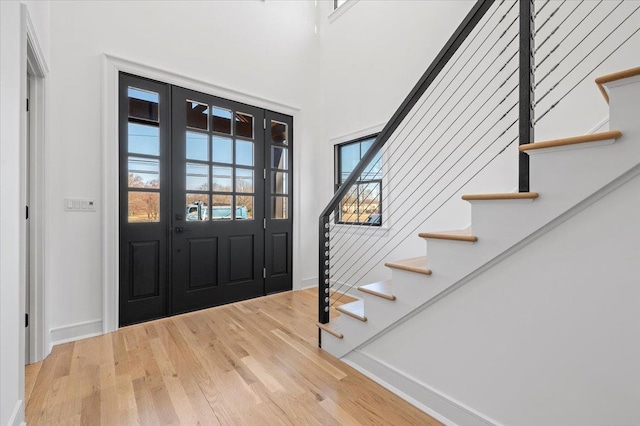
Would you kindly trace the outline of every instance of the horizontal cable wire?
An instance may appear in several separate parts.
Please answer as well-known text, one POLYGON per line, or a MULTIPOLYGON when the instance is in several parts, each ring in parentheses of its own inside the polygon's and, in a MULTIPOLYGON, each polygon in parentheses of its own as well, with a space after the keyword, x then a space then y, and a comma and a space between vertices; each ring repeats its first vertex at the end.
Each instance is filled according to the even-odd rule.
MULTIPOLYGON (((615 49, 608 55, 581 79, 570 89, 544 112, 535 122, 534 124, 536 124, 553 109, 581 83, 587 78, 610 57, 623 46, 635 35, 640 31, 640 27, 637 29, 615 49)), ((633 13, 635 13, 640 7, 636 8, 633 13)))
MULTIPOLYGON (((458 134, 481 110, 480 108, 474 112, 460 128, 438 152, 434 155, 433 159, 422 167, 427 168, 431 163, 458 134)), ((509 75, 491 94, 484 102, 494 98, 500 89, 502 89, 509 80, 514 75, 518 68, 516 67, 509 75)), ((425 153, 423 153, 419 160, 415 162, 408 172, 405 173, 405 176, 410 174, 415 168, 431 151, 436 146, 435 142, 425 153)), ((490 86, 486 85, 481 91, 467 106, 458 116, 461 116, 473 105, 476 100, 480 100, 480 95, 490 86)), ((388 181, 386 194, 389 195, 398 185, 391 187, 391 182, 388 181)), ((499 107, 506 99, 517 88, 517 84, 498 104, 499 107)), ((419 175, 416 173, 411 181, 405 184, 408 186, 415 182, 415 181, 419 175)), ((452 127, 455 122, 452 122, 442 134, 441 137, 452 127)), ((494 111, 490 111, 480 123, 487 119, 494 111)), ((509 58, 509 61, 514 58, 517 52, 509 58)), ((433 132, 427 136, 426 140, 428 140, 433 133, 433 132)), ((480 125, 479 123, 473 131, 480 125)), ((504 68, 504 65, 501 69, 501 72, 504 68)), ((383 189, 385 184, 383 180, 383 189)), ((385 205, 383 197, 383 206, 385 205)), ((476 79, 475 85, 478 81, 476 79)), ((449 113, 453 111, 452 109, 449 113)))
POLYGON ((535 14, 534 18, 537 18, 538 16, 550 2, 550 0, 546 0, 544 3, 535 14))
MULTIPOLYGON (((461 130, 465 128, 468 123, 481 111, 481 109, 477 109, 472 116, 467 119, 467 120, 460 128, 446 143, 434 156, 424 167, 426 169, 437 156, 441 153, 458 134, 461 130)), ((488 99, 492 99, 498 91, 508 80, 517 70, 517 68, 510 75, 491 95, 488 99)), ((489 117, 494 113, 491 110, 470 133, 467 137, 468 138, 472 132, 473 132, 489 117)), ((514 92, 518 85, 514 85, 514 88, 498 103, 498 107, 514 92)), ((422 161, 430 153, 430 149, 423 154, 419 160, 414 163, 414 167, 422 161)), ((414 173, 414 178, 406 184, 408 186, 414 182, 419 175, 414 173)), ((445 162, 449 158, 451 154, 445 158, 445 162)), ((407 175, 413 170, 413 166, 412 169, 405 175, 407 175)), ((435 171, 433 171, 427 178, 431 176, 435 171)), ((387 195, 391 193, 391 191, 387 191, 387 195)), ((399 196, 397 199, 398 200, 402 199, 399 196)), ((388 204, 391 206, 393 202, 388 204)), ((473 104, 472 102, 468 107, 473 104)), ((385 205, 384 201, 382 204, 385 205)), ((444 134, 446 131, 442 133, 444 134)))
POLYGON ((538 62, 534 70, 534 71, 538 69, 564 42, 569 36, 573 34, 576 29, 583 23, 600 4, 602 4, 603 0, 600 0, 582 19, 582 20, 575 25, 572 30, 568 31, 567 33, 559 43, 553 48, 550 51, 540 62, 538 62))
MULTIPOLYGON (((409 148, 413 146, 426 128, 437 116, 457 92, 457 88, 449 97, 442 106, 423 128, 418 135, 415 136, 407 149, 402 152, 404 153, 409 152, 409 148)), ((507 45, 491 63, 480 73, 480 77, 473 82, 472 87, 478 83, 481 77, 485 75, 486 73, 500 56, 504 53, 507 47, 517 38, 517 34, 511 39, 507 45)), ((399 163, 403 155, 402 155, 393 163, 388 168, 392 168, 399 163)), ((388 181, 386 186, 388 187, 387 195, 395 188, 390 188, 391 182, 388 181)), ((461 97, 453 108, 457 106, 468 93, 466 91, 465 94, 461 97)), ((423 139, 427 140, 431 137, 437 128, 423 139)), ((468 104, 464 111, 459 115, 461 115, 472 105, 473 101, 468 104)), ((517 53, 517 50, 507 61, 507 63, 513 59, 517 53)), ((427 155, 435 145, 434 143, 423 156, 427 155)), ((491 98, 506 82, 506 81, 489 97, 491 98)), ((418 163, 414 163, 413 167, 407 172, 407 174, 412 171, 418 163)), ((497 72, 499 73, 505 68, 506 64, 497 72)), ((482 93, 489 86, 485 86, 480 93, 482 93)), ((426 113, 421 117, 420 122, 424 119, 426 113)), ((471 74, 470 72, 465 78, 465 81, 471 74)), ((410 133, 414 130, 417 125, 416 123, 410 133)), ((385 188, 384 181, 381 190, 385 188)), ((449 112, 450 114, 453 110, 452 108, 449 112)), ((480 94, 478 94, 476 98, 477 99, 480 94)), ((378 161, 382 160, 382 156, 378 161)), ((504 36, 505 32, 500 37, 504 36)), ((497 47, 497 44, 493 45, 497 47)), ((417 152, 417 148, 416 150, 413 152, 417 152)))
MULTIPOLYGON (((570 13, 555 27, 551 32, 535 49, 534 53, 538 53, 538 52, 556 33, 565 23, 580 7, 585 2, 579 2, 576 7, 572 9, 570 13)), ((596 4, 596 6, 602 2, 602 0, 596 4)))
MULTIPOLYGON (((481 136, 468 148, 466 152, 470 151, 483 140, 484 137, 494 128, 512 111, 516 108, 519 103, 519 99, 503 115, 481 136)), ((461 156, 445 173, 441 173, 440 177, 422 194, 422 198, 423 197, 438 183, 447 175, 447 172, 460 162, 462 158, 465 158, 465 156, 461 156)), ((349 278, 345 280, 344 284, 341 285, 338 290, 348 282, 349 282, 353 275, 359 271, 372 257, 369 257, 349 278)), ((407 221, 402 227, 397 230, 398 236, 406 227, 412 223, 411 221, 407 221)), ((518 119, 517 119, 501 133, 496 140, 499 140, 513 124, 517 123, 518 119)), ((432 176, 441 164, 442 165, 447 160, 445 159, 435 168, 425 180, 432 176)), ((420 221, 414 230, 419 228, 424 222, 420 221)), ((355 253, 353 253, 345 262, 345 263, 352 259, 355 253)), ((436 198, 432 196, 431 201, 427 202, 427 206, 436 198)), ((456 149, 463 145, 461 142, 456 149)), ((468 136, 463 140, 465 141, 470 137, 468 136)), ((372 237, 370 235, 365 243, 372 237)), ((467 169, 470 166, 467 166, 463 171, 467 169)), ((478 127, 477 125, 472 132, 478 127)), ((485 149, 484 153, 488 148, 485 149)), ((494 141, 492 144, 496 142, 494 141)), ((375 254, 371 256, 375 256, 375 254)))
POLYGON ((555 15, 566 2, 566 0, 563 0, 561 4, 554 10, 540 26, 536 31, 535 30, 534 36, 538 34, 544 27, 555 15))
MULTIPOLYGON (((574 52, 595 30, 622 4, 622 0, 617 6, 606 15, 604 19, 599 22, 568 54, 564 56, 566 58, 574 52)), ((553 66, 549 72, 535 85, 535 89, 548 77, 557 69, 561 62, 559 62, 554 66, 553 66)), ((594 48, 590 49, 590 51, 585 58, 587 57, 609 37, 613 33, 611 33, 606 37, 594 48)), ((571 71, 568 73, 553 86, 555 88, 571 71)), ((545 93, 538 102, 539 102, 547 96, 552 89, 550 89, 549 92, 545 93)), ((578 66, 584 59, 578 63, 574 68, 578 66)))
MULTIPOLYGON (((425 220, 426 221, 463 188, 474 178, 500 155, 509 146, 518 139, 517 135, 511 142, 491 158, 488 162, 461 185, 446 199, 435 209, 432 212, 425 220)), ((490 148, 512 127, 519 121, 516 119, 490 144, 485 148, 479 156, 477 156, 475 161, 490 148)), ((474 163, 472 162, 460 172, 456 176, 450 183, 431 199, 428 204, 434 201, 452 183, 474 163)), ((402 239, 391 248, 387 250, 383 257, 387 255, 398 247, 398 246, 405 241, 402 239)), ((345 281, 351 280, 355 274, 361 270, 363 266, 374 257, 372 256, 345 281)), ((410 232, 414 232, 421 226, 423 222, 421 222, 410 232)), ((347 293, 343 293, 338 298, 333 301, 334 304, 339 301, 342 296, 347 293)))

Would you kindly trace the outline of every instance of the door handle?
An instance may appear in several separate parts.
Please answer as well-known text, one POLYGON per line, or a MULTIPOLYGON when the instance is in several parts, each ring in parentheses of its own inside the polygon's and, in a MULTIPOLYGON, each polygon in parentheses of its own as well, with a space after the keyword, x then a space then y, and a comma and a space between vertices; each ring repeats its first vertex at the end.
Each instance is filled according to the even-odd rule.
POLYGON ((178 234, 186 232, 191 232, 192 230, 190 229, 186 229, 182 227, 175 227, 175 233, 178 234))

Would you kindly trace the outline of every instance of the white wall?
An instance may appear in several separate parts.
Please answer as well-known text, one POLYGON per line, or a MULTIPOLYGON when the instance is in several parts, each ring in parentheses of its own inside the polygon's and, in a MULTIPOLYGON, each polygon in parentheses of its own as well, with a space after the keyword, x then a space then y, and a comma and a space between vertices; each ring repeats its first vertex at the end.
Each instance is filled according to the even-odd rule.
POLYGON ((636 337, 640 331, 640 290, 637 277, 637 260, 640 255, 637 240, 640 236, 637 208, 640 203, 640 176, 636 177, 624 185, 452 293, 363 348, 360 352, 380 361, 416 382, 435 390, 501 424, 510 425, 636 425, 640 423, 640 411, 637 402, 640 397, 640 344, 636 337))
MULTIPOLYGON (((51 231, 48 245, 51 258, 48 279, 52 291, 50 327, 67 337, 102 329, 102 291, 101 274, 102 246, 100 213, 68 213, 63 210, 63 197, 83 197, 101 200, 102 173, 101 116, 102 53, 105 53, 267 100, 300 108, 294 123, 294 149, 297 153, 295 184, 299 195, 294 202, 305 212, 317 210, 314 183, 315 134, 317 62, 316 39, 314 32, 314 7, 312 2, 236 1, 196 2, 115 2, 105 1, 77 2, 55 1, 51 7, 52 50, 51 95, 50 157, 48 180, 50 184, 48 226, 51 231)), ((294 286, 298 287, 301 278, 313 274, 316 220, 311 214, 295 216, 301 231, 295 236, 294 286)))
POLYGON ((21 85, 23 81, 22 74, 27 69, 23 64, 21 25, 20 3, 16 1, 0 3, 0 136, 0 265, 0 279, 2 295, 0 299, 0 340, 2 347, 0 354, 0 424, 6 425, 16 417, 15 409, 19 410, 22 398, 20 391, 24 388, 22 375, 19 366, 24 356, 23 345, 24 333, 19 326, 21 299, 20 243, 19 186, 20 139, 22 135, 22 96, 21 85))
MULTIPOLYGON (((19 1, 2 1, 0 6, 0 213, 0 340, 2 347, 0 354, 0 424, 19 424, 25 415, 22 403, 24 391, 24 312, 25 282, 23 249, 25 222, 23 218, 24 199, 21 190, 22 181, 20 166, 23 153, 22 139, 24 135, 26 80, 27 67, 26 58, 26 16, 19 1)), ((48 21, 48 1, 29 2, 26 7, 32 19, 36 36, 41 43, 48 43, 49 38, 48 21)))

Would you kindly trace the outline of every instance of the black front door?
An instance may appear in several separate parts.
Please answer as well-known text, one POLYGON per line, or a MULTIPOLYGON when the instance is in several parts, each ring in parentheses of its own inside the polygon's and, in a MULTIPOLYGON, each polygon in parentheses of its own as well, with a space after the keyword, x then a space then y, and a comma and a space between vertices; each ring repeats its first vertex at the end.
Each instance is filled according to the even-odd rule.
POLYGON ((120 326, 259 296, 292 288, 292 118, 288 116, 170 85, 121 74, 120 80, 120 326))
POLYGON ((178 313, 264 295, 264 181, 263 176, 264 153, 263 110, 180 88, 174 87, 172 94, 173 129, 172 134, 172 204, 173 208, 172 257, 172 313, 178 313))

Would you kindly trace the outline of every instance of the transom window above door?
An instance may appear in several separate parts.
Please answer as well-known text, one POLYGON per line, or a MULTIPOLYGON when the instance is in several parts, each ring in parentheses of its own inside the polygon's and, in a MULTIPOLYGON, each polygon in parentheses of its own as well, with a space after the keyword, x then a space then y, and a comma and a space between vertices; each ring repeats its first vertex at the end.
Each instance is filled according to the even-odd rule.
POLYGON ((239 111, 234 111, 212 104, 206 104, 188 99, 185 106, 187 127, 185 140, 186 166, 186 197, 185 220, 191 221, 254 220, 256 166, 255 161, 255 119, 251 114, 239 111))

